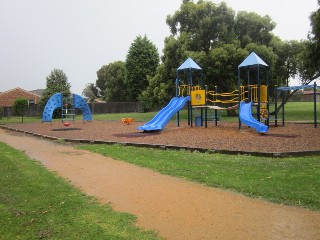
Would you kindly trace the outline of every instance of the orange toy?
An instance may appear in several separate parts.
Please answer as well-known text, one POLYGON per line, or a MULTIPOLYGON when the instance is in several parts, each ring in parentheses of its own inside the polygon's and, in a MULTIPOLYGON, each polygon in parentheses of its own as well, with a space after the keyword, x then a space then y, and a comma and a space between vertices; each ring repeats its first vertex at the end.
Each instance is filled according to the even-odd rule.
POLYGON ((128 125, 133 122, 134 122, 134 119, 132 118, 122 118, 121 120, 123 124, 127 124, 128 125))

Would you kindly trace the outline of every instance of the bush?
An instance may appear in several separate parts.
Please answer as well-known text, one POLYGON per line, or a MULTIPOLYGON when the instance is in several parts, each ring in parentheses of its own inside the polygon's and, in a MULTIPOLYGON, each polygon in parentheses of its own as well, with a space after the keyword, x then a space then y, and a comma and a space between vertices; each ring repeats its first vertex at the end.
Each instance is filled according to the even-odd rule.
POLYGON ((13 110, 16 115, 17 113, 17 115, 22 117, 22 121, 23 123, 23 118, 28 108, 28 100, 25 98, 17 98, 14 103, 13 106, 13 110))

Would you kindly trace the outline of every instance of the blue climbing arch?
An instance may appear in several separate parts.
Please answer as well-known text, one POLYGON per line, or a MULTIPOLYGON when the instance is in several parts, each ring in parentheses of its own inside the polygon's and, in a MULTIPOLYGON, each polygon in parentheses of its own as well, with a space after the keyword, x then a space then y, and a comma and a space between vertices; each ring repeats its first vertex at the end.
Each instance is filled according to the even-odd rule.
POLYGON ((62 93, 57 93, 53 95, 52 95, 48 101, 47 102, 44 110, 42 116, 42 122, 52 122, 52 116, 55 109, 62 108, 62 93))
MULTIPOLYGON (((63 94, 61 93, 57 93, 53 95, 52 95, 48 101, 47 102, 44 110, 42 116, 42 122, 52 122, 52 116, 55 109, 62 108, 64 103, 63 102, 63 94)), ((74 108, 79 109, 81 110, 83 117, 83 121, 91 121, 92 119, 92 115, 89 107, 85 100, 80 96, 76 94, 73 94, 73 104, 74 108)))
POLYGON ((86 101, 80 96, 76 94, 73 94, 74 106, 76 108, 80 109, 82 112, 83 117, 83 121, 91 121, 92 119, 92 115, 89 107, 86 101))

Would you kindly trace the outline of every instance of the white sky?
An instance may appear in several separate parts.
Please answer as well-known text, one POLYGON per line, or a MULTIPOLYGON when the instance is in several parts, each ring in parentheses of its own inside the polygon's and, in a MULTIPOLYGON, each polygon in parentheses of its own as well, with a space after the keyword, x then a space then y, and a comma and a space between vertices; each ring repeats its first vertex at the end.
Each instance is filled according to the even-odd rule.
MULTIPOLYGON (((183 0, 56 0, 0 0, 0 92, 17 87, 32 90, 46 87, 46 78, 54 68, 62 69, 66 74, 71 85, 71 91, 81 95, 86 83, 95 83, 97 70, 103 65, 119 60, 124 61, 128 50, 134 39, 139 35, 146 35, 157 47, 161 56, 165 37, 170 35, 169 29, 165 22, 167 15, 172 14, 180 7, 183 0)), ((263 16, 268 14, 277 25, 274 33, 284 40, 297 40, 306 39, 310 26, 309 14, 318 8, 317 0, 224 0, 228 5, 236 11, 242 10, 255 12, 263 16)), ((212 1, 218 3, 222 1, 212 1)))

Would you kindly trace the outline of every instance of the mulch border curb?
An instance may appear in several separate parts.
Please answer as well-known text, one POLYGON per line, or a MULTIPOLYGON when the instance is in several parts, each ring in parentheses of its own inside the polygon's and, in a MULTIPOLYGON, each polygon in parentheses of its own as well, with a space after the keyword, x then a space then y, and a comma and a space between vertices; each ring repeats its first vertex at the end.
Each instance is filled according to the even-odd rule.
POLYGON ((50 140, 70 142, 71 143, 99 144, 117 144, 125 146, 143 147, 160 149, 169 150, 185 150, 193 152, 197 151, 197 152, 214 154, 215 153, 233 155, 249 155, 254 156, 273 157, 277 158, 295 156, 311 156, 315 155, 320 156, 320 150, 308 151, 279 152, 264 152, 242 151, 225 150, 211 149, 202 148, 186 147, 173 145, 151 144, 142 143, 122 142, 111 141, 99 140, 75 139, 71 139, 54 137, 21 130, 6 126, 0 124, 0 128, 8 130, 22 133, 50 140))

